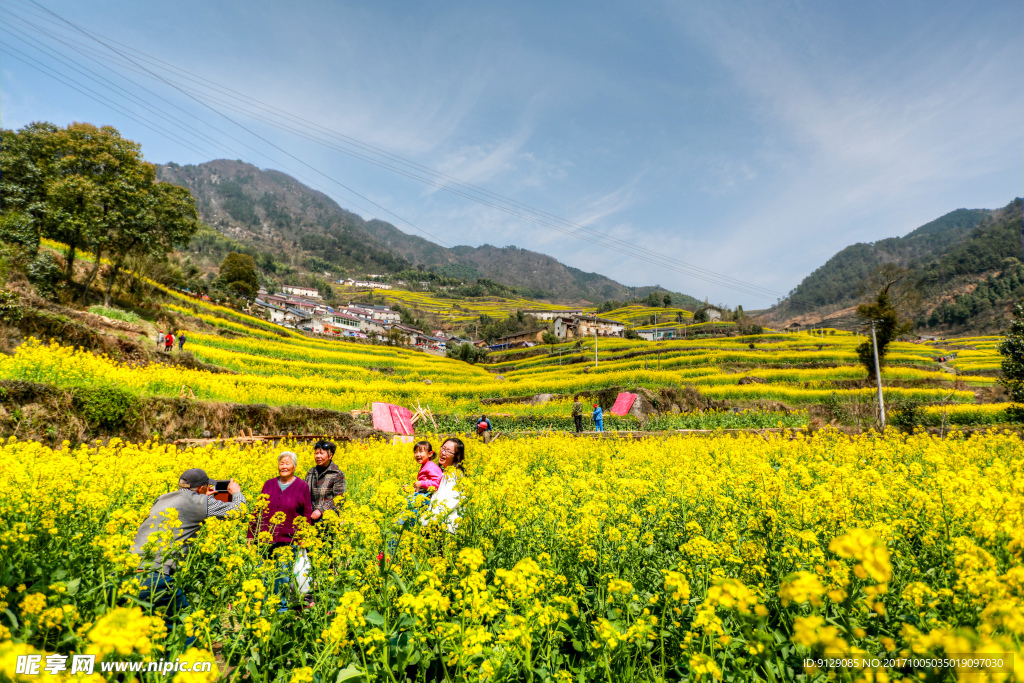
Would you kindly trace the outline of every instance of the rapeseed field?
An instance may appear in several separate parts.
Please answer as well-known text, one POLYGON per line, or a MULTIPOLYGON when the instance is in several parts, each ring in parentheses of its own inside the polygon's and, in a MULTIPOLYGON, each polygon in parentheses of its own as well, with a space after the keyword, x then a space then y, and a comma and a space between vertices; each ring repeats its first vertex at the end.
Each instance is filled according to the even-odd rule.
MULTIPOLYGON (((588 681, 993 680, 1022 680, 1021 638, 1024 633, 1024 463, 1020 436, 1003 432, 971 437, 825 434, 808 437, 679 437, 592 441, 552 436, 468 446, 465 474, 458 479, 461 521, 454 534, 433 522, 398 533, 394 521, 408 509, 402 488, 417 471, 408 445, 342 443, 334 460, 349 478, 341 512, 300 533, 311 561, 312 601, 281 614, 271 588, 275 568, 245 541, 245 527, 263 481, 276 476, 277 452, 287 448, 298 452, 300 474, 313 464, 307 444, 245 447, 230 445, 183 450, 157 442, 51 447, 10 439, 0 446, 0 572, 0 678, 37 681, 14 672, 17 654, 87 653, 136 661, 158 658, 216 661, 211 674, 176 674, 175 681, 213 680, 217 676, 256 681, 588 681), (176 576, 192 607, 166 626, 145 604, 134 600, 137 557, 129 552, 134 534, 156 496, 174 489, 179 473, 193 466, 239 482, 252 504, 249 511, 206 523, 176 576), (989 661, 980 674, 913 664, 953 656, 989 661), (861 662, 854 666, 827 668, 823 658, 861 662)), ((63 671, 52 680, 77 679, 63 671)))

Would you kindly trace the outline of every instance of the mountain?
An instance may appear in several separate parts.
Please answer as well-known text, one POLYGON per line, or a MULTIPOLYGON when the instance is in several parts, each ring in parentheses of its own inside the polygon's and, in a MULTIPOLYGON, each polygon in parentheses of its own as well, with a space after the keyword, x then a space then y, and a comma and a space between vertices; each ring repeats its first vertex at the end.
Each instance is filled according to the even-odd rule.
POLYGON ((958 209, 920 227, 904 236, 846 247, 804 279, 782 302, 766 314, 773 323, 783 325, 794 319, 809 322, 851 311, 852 307, 865 298, 861 288, 868 275, 880 265, 892 263, 908 268, 922 302, 916 319, 919 327, 939 327, 946 331, 991 330, 999 326, 1009 313, 1012 303, 1024 299, 1024 266, 1020 263, 1024 246, 1022 239, 1022 200, 1018 198, 1001 209, 958 209))
MULTIPOLYGON (((550 256, 512 246, 498 247, 489 245, 445 247, 418 236, 407 234, 385 220, 367 220, 340 207, 334 200, 283 173, 232 160, 217 160, 197 165, 168 164, 157 167, 160 180, 184 186, 194 194, 200 218, 228 238, 269 255, 257 260, 262 266, 275 260, 292 267, 339 276, 396 273, 416 266, 447 277, 469 280, 486 278, 537 297, 564 302, 599 302, 611 299, 625 300, 667 290, 659 286, 629 287, 600 274, 587 272, 565 265, 550 256)), ((671 291, 674 305, 697 308, 702 304, 697 298, 671 291)))
POLYGON ((848 306, 859 299, 859 287, 871 271, 886 262, 905 266, 934 257, 966 239, 972 229, 992 215, 992 211, 958 209, 918 228, 903 237, 888 238, 872 243, 858 243, 844 248, 803 280, 789 295, 780 308, 790 310, 848 306))

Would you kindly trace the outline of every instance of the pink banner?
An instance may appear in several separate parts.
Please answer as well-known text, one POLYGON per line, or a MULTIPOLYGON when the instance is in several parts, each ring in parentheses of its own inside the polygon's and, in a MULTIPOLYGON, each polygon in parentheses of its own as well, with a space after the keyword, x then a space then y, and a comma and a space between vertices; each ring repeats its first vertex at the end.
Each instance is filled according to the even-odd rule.
POLYGON ((373 402, 372 407, 372 413, 373 427, 381 431, 403 435, 412 435, 414 431, 411 422, 412 412, 406 408, 392 404, 373 402))
POLYGON ((623 416, 628 413, 637 397, 637 395, 632 393, 623 392, 618 394, 615 402, 610 412, 614 415, 623 416))

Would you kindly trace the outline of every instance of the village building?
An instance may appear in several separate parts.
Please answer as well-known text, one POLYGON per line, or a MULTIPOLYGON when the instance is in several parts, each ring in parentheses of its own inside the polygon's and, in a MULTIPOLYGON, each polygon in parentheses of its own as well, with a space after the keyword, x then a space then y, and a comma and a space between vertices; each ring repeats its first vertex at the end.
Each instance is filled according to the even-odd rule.
POLYGON ((616 336, 621 337, 625 331, 625 324, 619 321, 593 316, 582 316, 575 319, 577 326, 577 336, 592 336, 596 334, 598 336, 616 336))
POLYGON ((345 280, 338 280, 338 284, 350 287, 375 289, 380 290, 390 290, 394 287, 390 284, 366 280, 355 280, 350 278, 345 280))
POLYGON ((319 316, 313 321, 313 331, 318 333, 342 335, 350 335, 355 332, 360 331, 360 320, 354 316, 340 312, 336 312, 332 314, 319 316))
POLYGON ((568 340, 577 336, 578 328, 575 318, 568 316, 559 316, 554 319, 554 334, 561 340, 568 340))
POLYGON ((317 288, 313 288, 288 285, 284 285, 282 288, 282 292, 287 295, 306 297, 320 299, 321 297, 317 288))
POLYGON ((492 350, 500 350, 510 348, 517 348, 533 346, 542 342, 543 336, 547 331, 545 328, 524 331, 508 335, 495 340, 489 347, 492 350))
POLYGON ((291 300, 287 302, 289 308, 293 308, 307 314, 311 315, 315 313, 317 308, 317 305, 311 302, 299 300, 291 300))
POLYGON ((572 310, 559 310, 555 311, 541 310, 524 310, 523 313, 534 317, 540 321, 552 321, 562 317, 572 318, 577 317, 582 315, 582 309, 576 309, 572 310))
POLYGON ((312 315, 302 310, 294 308, 286 308, 286 314, 285 325, 292 325, 296 327, 300 327, 304 325, 309 325, 312 320, 312 315))
POLYGON ((291 322, 294 316, 289 316, 288 311, 284 308, 263 300, 257 299, 254 303, 255 307, 273 323, 282 324, 286 322, 291 322))
POLYGON ((675 328, 658 328, 657 330, 651 329, 636 330, 639 337, 648 341, 657 341, 676 338, 682 335, 680 331, 675 328))
POLYGON ((399 322, 401 319, 401 314, 386 306, 373 305, 368 307, 371 312, 371 316, 374 320, 378 320, 388 322, 399 322))
POLYGON ((359 327, 360 331, 370 336, 376 335, 383 336, 386 334, 388 328, 387 324, 373 319, 369 317, 359 317, 359 327))

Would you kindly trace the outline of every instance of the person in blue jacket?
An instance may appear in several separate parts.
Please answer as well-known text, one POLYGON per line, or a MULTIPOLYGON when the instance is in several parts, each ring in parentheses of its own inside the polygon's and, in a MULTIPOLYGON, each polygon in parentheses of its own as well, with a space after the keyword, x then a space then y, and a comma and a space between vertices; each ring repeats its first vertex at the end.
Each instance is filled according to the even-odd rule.
POLYGON ((596 432, 603 432, 603 413, 601 408, 598 404, 594 404, 593 407, 594 409, 592 415, 594 421, 595 427, 596 432))

